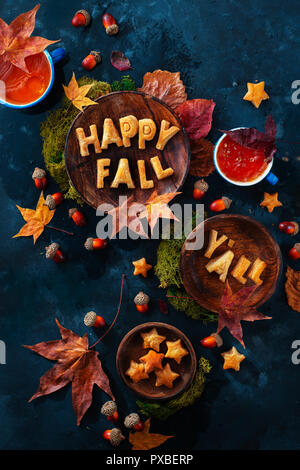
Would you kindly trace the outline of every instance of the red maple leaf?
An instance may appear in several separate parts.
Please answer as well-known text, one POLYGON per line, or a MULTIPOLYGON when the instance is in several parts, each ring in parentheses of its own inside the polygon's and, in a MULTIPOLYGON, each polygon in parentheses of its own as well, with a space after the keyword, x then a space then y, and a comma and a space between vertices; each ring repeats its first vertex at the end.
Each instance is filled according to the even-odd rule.
POLYGON ((10 63, 21 69, 28 74, 28 70, 25 61, 26 57, 42 52, 47 46, 56 42, 40 37, 30 37, 35 27, 35 19, 36 13, 40 6, 38 3, 32 10, 21 14, 8 25, 4 20, 0 18, 0 60, 10 63))
POLYGON ((249 299, 256 288, 256 285, 242 288, 234 294, 233 294, 230 286, 227 280, 220 304, 220 309, 218 313, 218 325, 217 334, 226 326, 230 333, 245 347, 243 340, 243 333, 241 324, 241 320, 246 321, 250 321, 271 319, 271 317, 265 316, 259 312, 254 307, 250 307, 246 305, 248 299, 249 299))
POLYGON ((180 192, 171 193, 167 193, 160 195, 158 195, 155 189, 145 204, 145 210, 139 214, 139 218, 147 218, 151 231, 152 232, 159 218, 169 219, 178 221, 178 218, 173 214, 172 210, 168 207, 168 202, 172 200, 176 195, 181 194, 180 192))
POLYGON ((140 204, 136 203, 132 203, 133 198, 131 195, 129 198, 125 197, 124 201, 121 205, 116 207, 107 213, 113 217, 113 231, 109 238, 112 238, 118 233, 125 227, 129 227, 127 228, 141 237, 149 238, 145 232, 141 222, 138 216, 144 206, 140 204))
POLYGON ((210 130, 212 125, 212 116, 215 105, 214 100, 200 99, 193 99, 191 100, 187 100, 176 109, 176 113, 178 114, 187 133, 189 138, 192 140, 202 139, 200 138, 206 137, 210 130))
POLYGON ((101 362, 98 358, 98 352, 89 348, 88 339, 86 333, 82 338, 72 331, 65 328, 56 321, 63 339, 45 342, 42 342, 32 346, 23 346, 50 360, 58 362, 40 378, 40 385, 37 391, 31 398, 29 402, 39 397, 50 394, 62 388, 72 381, 72 397, 73 407, 77 417, 77 424, 79 425, 82 418, 92 403, 92 392, 95 384, 111 397, 114 401, 114 397, 110 389, 109 380, 102 368, 101 362))

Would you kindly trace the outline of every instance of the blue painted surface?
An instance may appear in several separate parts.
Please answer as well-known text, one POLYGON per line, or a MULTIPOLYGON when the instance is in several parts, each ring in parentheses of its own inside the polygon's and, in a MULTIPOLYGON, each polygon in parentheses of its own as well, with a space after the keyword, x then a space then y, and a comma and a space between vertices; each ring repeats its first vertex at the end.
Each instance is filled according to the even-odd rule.
MULTIPOLYGON (((76 425, 69 388, 27 405, 27 400, 36 390, 40 376, 51 366, 50 362, 24 349, 22 345, 58 338, 55 317, 66 327, 82 334, 86 331, 82 319, 85 312, 94 308, 110 322, 116 312, 122 271, 127 274, 125 296, 118 324, 98 348, 123 414, 135 410, 135 397, 125 389, 117 375, 114 362, 116 350, 123 335, 135 325, 146 320, 135 309, 132 299, 139 290, 144 290, 154 298, 163 296, 154 274, 145 280, 133 277, 131 261, 147 255, 147 261, 155 265, 157 241, 112 241, 105 253, 87 254, 82 245, 86 237, 94 234, 97 219, 90 207, 83 209, 89 220, 88 228, 75 228, 66 211, 75 204, 67 201, 58 209, 54 220, 56 226, 76 231, 74 239, 46 229, 35 247, 29 238, 11 239, 24 223, 15 206, 34 207, 39 196, 30 177, 34 167, 43 165, 39 128, 48 111, 58 106, 62 91, 61 83, 69 82, 73 70, 78 78, 82 73, 81 60, 92 50, 100 50, 104 60, 92 73, 95 78, 110 81, 122 75, 110 65, 109 56, 112 49, 122 50, 130 59, 134 68, 132 75, 140 84, 144 73, 158 68, 181 72, 189 97, 213 98, 216 103, 214 125, 210 138, 215 142, 220 136, 217 129, 254 125, 263 131, 265 118, 272 112, 278 127, 278 156, 272 169, 280 178, 278 189, 283 206, 270 214, 259 206, 264 191, 274 192, 267 182, 245 189, 231 186, 216 174, 208 178, 210 186, 207 203, 225 194, 235 200, 230 212, 251 215, 264 224, 279 242, 284 257, 294 240, 278 232, 276 226, 280 220, 299 220, 299 146, 290 142, 299 141, 299 123, 300 109, 291 102, 291 83, 299 78, 299 5, 297 1, 223 1, 135 0, 98 2, 45 0, 38 14, 36 33, 51 39, 62 38, 61 46, 69 52, 69 62, 56 70, 56 83, 46 102, 39 107, 22 112, 0 107, 0 187, 1 209, 0 238, 1 242, 0 267, 1 289, 0 339, 7 344, 7 365, 0 365, 0 449, 109 449, 109 445, 100 438, 108 423, 98 412, 107 396, 95 390, 93 405, 79 429, 76 425), (241 99, 246 92, 246 81, 265 80, 270 100, 263 102, 259 110, 241 99), (60 242, 69 259, 65 265, 58 266, 44 258, 44 247, 52 241, 60 242), (93 23, 88 30, 76 30, 71 25, 71 17, 78 8, 87 8, 93 16, 93 23), (120 35, 107 38, 100 19, 107 8, 119 21, 120 35)), ((148 315, 149 320, 167 321, 182 329, 190 338, 198 355, 205 353, 214 367, 202 399, 192 408, 182 411, 162 424, 153 422, 153 430, 177 436, 160 449, 300 449, 300 414, 299 383, 300 367, 291 364, 291 342, 299 337, 299 315, 286 305, 282 279, 274 296, 261 308, 262 312, 273 317, 272 321, 245 323, 246 357, 240 372, 224 371, 218 351, 202 351, 199 340, 215 329, 191 320, 171 308, 167 318, 155 307, 148 315)), ((21 12, 34 6, 30 0, 17 0, 0 4, 0 16, 9 22, 21 12)), ((193 178, 189 176, 179 202, 191 202, 193 178)), ((235 344, 226 332, 224 351, 235 344)), ((55 182, 51 180, 48 192, 58 190, 55 182)), ((88 331, 90 342, 96 341, 95 333, 88 331)), ((291 263, 292 267, 299 269, 299 262, 291 263)))

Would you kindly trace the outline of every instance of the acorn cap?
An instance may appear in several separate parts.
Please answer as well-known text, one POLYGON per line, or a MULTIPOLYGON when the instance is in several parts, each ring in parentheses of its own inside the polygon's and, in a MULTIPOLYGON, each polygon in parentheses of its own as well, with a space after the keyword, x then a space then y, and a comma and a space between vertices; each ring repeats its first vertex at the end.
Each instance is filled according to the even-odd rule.
POLYGON ((217 347, 221 347, 223 344, 223 340, 219 334, 217 333, 211 333, 211 337, 212 335, 215 339, 217 344, 217 347))
POLYGON ((103 414, 105 416, 111 416, 117 411, 117 407, 116 402, 111 400, 112 401, 108 401, 102 405, 101 410, 101 414, 103 414))
POLYGON ((33 174, 32 175, 32 179, 40 179, 46 176, 46 171, 37 167, 34 170, 33 174))
POLYGON ((91 237, 87 238, 84 244, 84 245, 86 249, 86 250, 91 251, 93 250, 93 239, 94 238, 91 237))
POLYGON ((71 216, 79 209, 75 208, 71 208, 70 210, 69 208, 69 217, 73 217, 71 216))
POLYGON ((97 317, 97 316, 96 312, 92 311, 91 311, 87 313, 84 318, 84 322, 85 326, 89 327, 93 327, 96 321, 97 317))
POLYGON ((110 437, 110 441, 111 445, 116 446, 118 446, 125 438, 122 433, 120 429, 116 428, 114 428, 111 430, 110 437))
POLYGON ((150 297, 146 294, 144 292, 140 291, 135 297, 134 299, 134 303, 137 305, 144 305, 149 303, 150 299, 150 297))
POLYGON ((100 52, 96 51, 91 51, 90 54, 94 56, 96 63, 100 63, 102 59, 101 56, 100 52))
POLYGON ((60 247, 61 246, 57 243, 53 243, 46 247, 46 253, 45 255, 47 259, 51 259, 55 256, 57 251, 60 247))
POLYGON ((300 243, 296 243, 293 248, 295 248, 300 255, 300 243))
POLYGON ((56 208, 56 204, 54 199, 51 195, 47 195, 44 205, 47 205, 50 210, 54 210, 56 208))
POLYGON ((292 235, 293 236, 297 235, 299 231, 299 224, 297 222, 293 221, 292 222, 293 225, 294 223, 295 229, 292 235))
POLYGON ((225 206, 227 210, 230 206, 232 202, 232 200, 225 196, 223 196, 222 199, 225 205, 225 206))
POLYGON ((111 35, 115 35, 119 32, 119 28, 117 24, 115 24, 108 26, 106 29, 106 34, 111 35))
POLYGON ((91 20, 91 16, 88 11, 87 11, 83 9, 79 10, 78 10, 75 15, 78 14, 82 14, 85 18, 86 22, 85 26, 88 26, 90 24, 91 20))
POLYGON ((124 424, 126 428, 130 429, 132 428, 141 421, 139 415, 136 413, 132 413, 125 417, 124 424))
POLYGON ((196 181, 194 185, 194 188, 197 189, 202 190, 200 191, 207 192, 209 188, 208 182, 207 184, 204 179, 199 179, 201 180, 196 181))

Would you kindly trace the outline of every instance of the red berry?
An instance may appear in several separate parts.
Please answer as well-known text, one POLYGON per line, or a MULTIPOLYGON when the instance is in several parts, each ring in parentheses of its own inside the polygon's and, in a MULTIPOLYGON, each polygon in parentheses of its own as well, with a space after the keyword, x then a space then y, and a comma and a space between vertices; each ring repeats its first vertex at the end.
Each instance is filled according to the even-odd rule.
POLYGON ((103 438, 106 440, 110 440, 110 438, 111 430, 105 430, 103 433, 103 438))
POLYGON ((118 421, 119 417, 117 409, 112 416, 107 416, 107 419, 112 422, 114 422, 114 423, 118 421))
POLYGON ((139 432, 143 430, 144 428, 144 423, 141 421, 140 421, 135 425, 134 426, 134 430, 139 432))
POLYGON ((195 188, 193 190, 193 198, 197 200, 201 199, 205 194, 205 192, 199 189, 195 188))
POLYGON ((43 178, 35 178, 34 180, 36 188, 40 190, 44 190, 46 188, 47 184, 47 178, 45 177, 41 177, 43 178))
POLYGON ((296 243, 293 248, 290 249, 288 253, 288 255, 292 260, 296 260, 300 258, 300 243, 296 243))
POLYGON ((94 55, 90 54, 84 58, 82 62, 82 67, 86 70, 90 70, 94 68, 96 66, 97 62, 94 55))
POLYGON ((66 259, 64 254, 63 253, 60 249, 58 249, 55 254, 53 258, 53 262, 54 261, 57 263, 61 263, 65 262, 66 259))
POLYGON ((52 199, 53 197, 56 206, 60 205, 64 200, 64 197, 62 193, 61 192, 57 192, 57 193, 52 194, 52 199))
POLYGON ((213 348, 217 346, 217 344, 216 340, 214 336, 210 336, 203 338, 201 341, 201 345, 206 348, 213 348))
POLYGON ((78 27, 85 26, 86 24, 86 20, 85 16, 81 13, 76 13, 73 18, 72 20, 72 24, 74 27, 78 27))
POLYGON ((136 304, 136 306, 137 310, 141 313, 145 313, 147 312, 149 308, 149 304, 145 304, 141 305, 136 304))
POLYGON ((99 238, 95 238, 94 240, 93 238, 93 250, 99 250, 104 249, 107 245, 107 240, 99 238))

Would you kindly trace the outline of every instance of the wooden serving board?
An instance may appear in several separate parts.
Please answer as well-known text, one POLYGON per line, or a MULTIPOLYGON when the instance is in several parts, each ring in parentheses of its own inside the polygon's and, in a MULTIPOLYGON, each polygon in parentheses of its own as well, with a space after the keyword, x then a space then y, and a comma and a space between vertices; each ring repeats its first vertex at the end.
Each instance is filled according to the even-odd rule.
POLYGON ((209 273, 205 267, 210 260, 204 256, 208 244, 210 229, 218 230, 218 239, 223 233, 230 239, 235 240, 235 244, 230 248, 227 240, 217 248, 210 259, 219 256, 229 249, 233 251, 234 255, 227 277, 233 293, 245 286, 255 285, 253 281, 248 278, 246 273, 247 282, 243 285, 229 274, 236 264, 240 256, 244 255, 253 263, 257 257, 264 261, 267 265, 261 276, 263 282, 254 292, 248 301, 248 305, 258 307, 271 297, 275 290, 277 281, 281 270, 281 253, 278 245, 264 226, 252 218, 239 215, 217 215, 206 220, 200 224, 191 232, 182 248, 180 263, 180 273, 185 288, 189 295, 195 299, 200 305, 213 312, 217 312, 220 305, 220 299, 226 285, 219 280, 219 276, 216 272, 209 273), (193 240, 196 231, 204 229, 204 247, 199 250, 186 250, 186 242, 193 240))
POLYGON ((88 107, 76 117, 70 129, 66 140, 65 151, 65 162, 67 172, 72 184, 83 200, 96 209, 100 203, 107 203, 117 206, 119 195, 133 196, 133 201, 139 203, 145 203, 155 189, 160 194, 178 191, 183 184, 188 172, 190 160, 190 151, 188 139, 175 112, 161 101, 144 93, 131 91, 125 91, 111 93, 97 99, 97 104, 88 107), (120 133, 119 119, 128 115, 134 115, 137 119, 150 118, 155 121, 157 129, 155 136, 151 141, 146 142, 146 150, 138 150, 138 135, 131 139, 131 147, 118 147, 114 144, 109 145, 107 150, 102 150, 102 153, 96 154, 93 146, 89 146, 90 155, 86 157, 81 156, 75 131, 76 127, 82 127, 86 135, 90 135, 89 126, 96 123, 100 142, 101 142, 104 119, 111 118, 120 133), (120 185, 118 189, 111 189, 110 184, 114 177, 120 158, 128 158, 133 180, 136 188, 128 190, 127 185, 120 185), (163 118, 181 129, 174 137, 170 139, 163 151, 159 151, 155 147, 158 139, 161 122, 163 118), (96 161, 100 158, 111 158, 110 174, 105 180, 105 188, 97 190, 96 183, 97 170, 96 161), (174 175, 158 182, 149 160, 154 156, 158 156, 164 169, 170 167, 174 170, 174 175), (137 164, 138 159, 144 159, 148 178, 154 180, 154 188, 146 190, 140 188, 137 164))
MULTIPOLYGON (((118 349, 116 359, 116 364, 118 372, 125 384, 133 391, 139 395, 147 399, 162 400, 171 398, 183 392, 191 383, 195 375, 197 367, 197 361, 195 352, 192 345, 186 336, 179 330, 173 326, 168 324, 157 322, 149 322, 137 326, 127 333, 121 342, 118 349), (179 365, 174 359, 164 358, 162 362, 164 367, 168 361, 172 370, 181 375, 173 383, 173 388, 170 389, 164 386, 155 387, 156 376, 153 372, 149 374, 149 379, 142 380, 136 384, 125 373, 129 367, 131 359, 139 363, 139 358, 146 354, 150 349, 143 349, 143 340, 140 333, 147 332, 154 328, 157 329, 159 335, 165 336, 167 341, 174 341, 180 338, 182 341, 182 346, 189 351, 189 354, 183 357, 179 365)), ((160 346, 160 353, 167 353, 167 348, 165 340, 160 346)))

